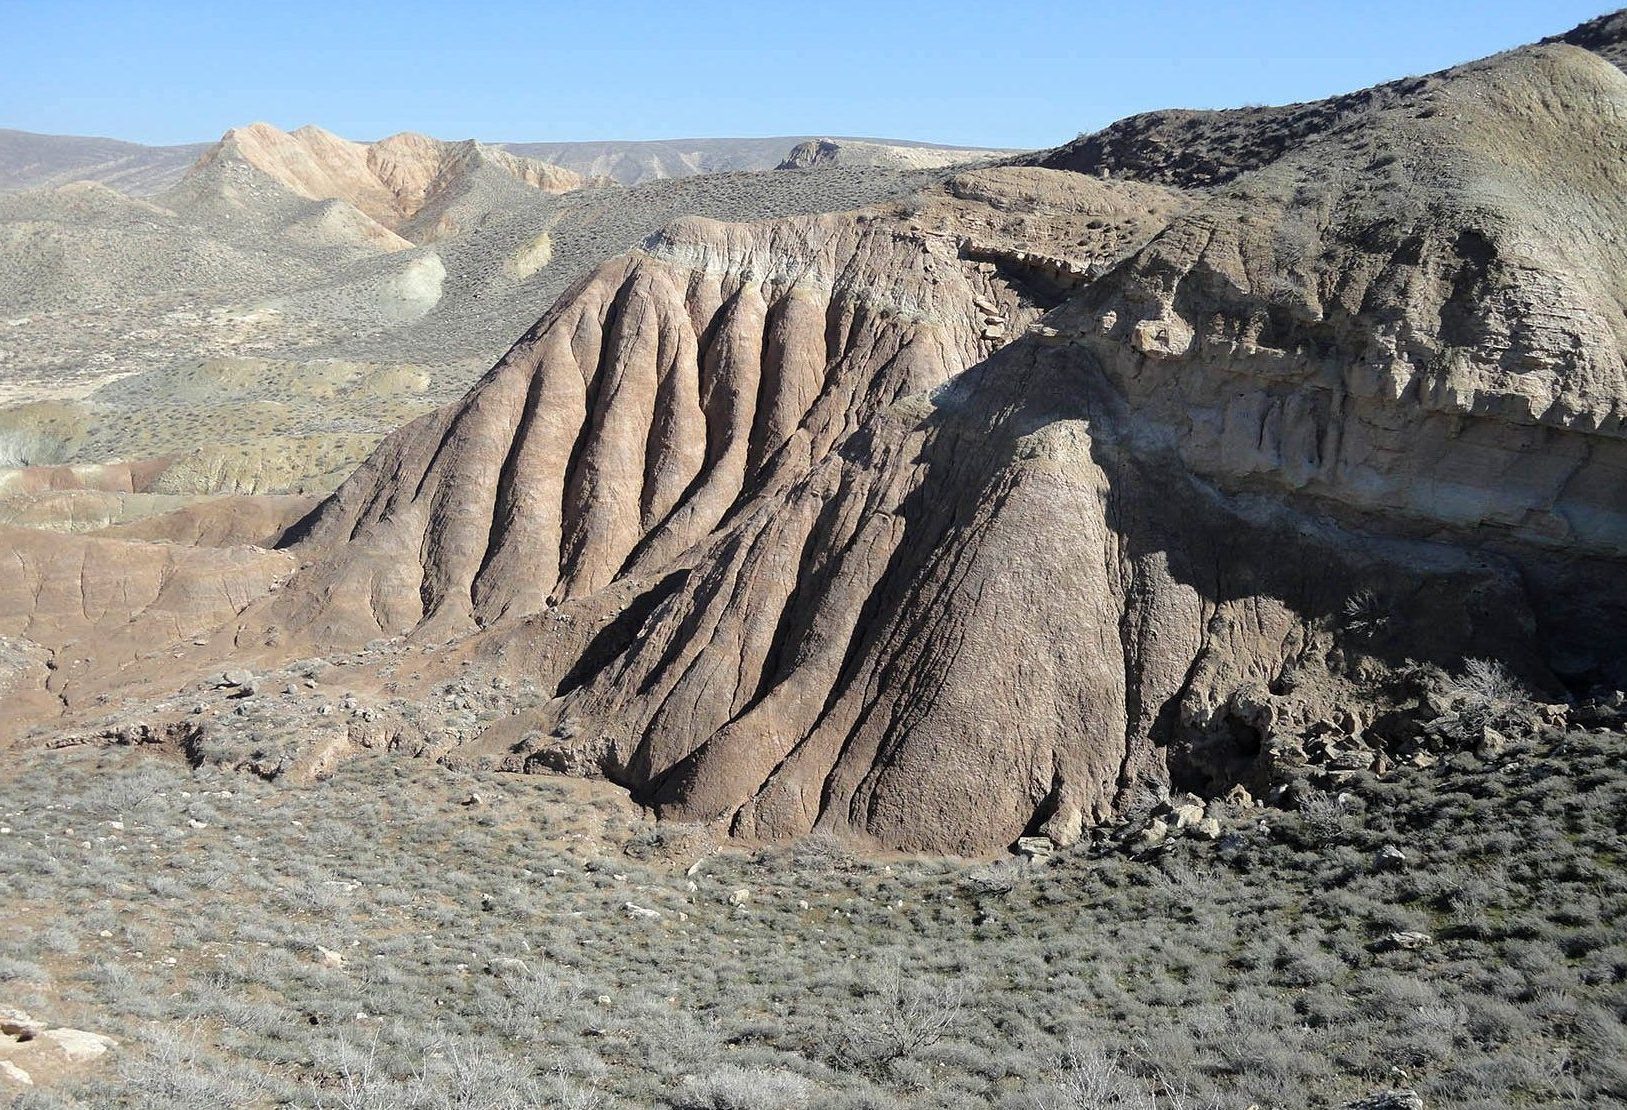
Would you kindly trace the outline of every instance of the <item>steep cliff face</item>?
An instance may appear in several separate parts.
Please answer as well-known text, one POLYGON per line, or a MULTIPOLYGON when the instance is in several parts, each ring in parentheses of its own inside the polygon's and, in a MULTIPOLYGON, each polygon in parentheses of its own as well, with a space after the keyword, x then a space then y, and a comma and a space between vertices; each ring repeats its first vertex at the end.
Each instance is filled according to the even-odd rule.
MULTIPOLYGON (((1136 436, 1191 471, 1235 489, 1312 497, 1365 526, 1416 535, 1451 535, 1484 549, 1519 550, 1535 589, 1558 564, 1596 557, 1613 567, 1627 549, 1626 322, 1627 250, 1616 231, 1627 217, 1627 173, 1617 149, 1627 123, 1627 77, 1591 53, 1555 45, 1516 52, 1433 79, 1406 103, 1376 112, 1218 193, 1175 223, 1147 250, 1055 315, 1054 324, 1098 360, 1127 399, 1136 436)), ((1556 665, 1582 674, 1620 659, 1592 628, 1552 629, 1556 665)), ((1598 617, 1619 611, 1613 589, 1600 586, 1598 617)))
POLYGON ((399 431, 286 541, 304 569, 202 646, 281 654, 402 635, 425 684, 475 664, 528 677, 554 695, 470 736, 425 745, 437 755, 609 776, 666 816, 717 821, 744 835, 778 838, 826 828, 891 848, 984 852, 1038 830, 1065 844, 1150 789, 1220 789, 1246 778, 1276 730, 1364 730, 1409 659, 1456 667, 1469 655, 1500 658, 1532 684, 1627 680, 1627 507, 1625 414, 1627 77, 1593 53, 1552 44, 1294 112, 1255 156, 1216 155, 1193 190, 1029 165, 971 170, 898 206, 741 225, 686 219, 577 283, 465 399, 399 431))

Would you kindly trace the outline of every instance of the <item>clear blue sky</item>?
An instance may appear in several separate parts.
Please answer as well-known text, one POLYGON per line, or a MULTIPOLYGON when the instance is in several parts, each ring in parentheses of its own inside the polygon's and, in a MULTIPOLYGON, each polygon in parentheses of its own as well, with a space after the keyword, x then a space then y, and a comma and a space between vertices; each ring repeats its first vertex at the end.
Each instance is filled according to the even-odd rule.
POLYGON ((0 126, 166 143, 210 140, 230 126, 261 119, 289 128, 311 121, 362 140, 410 128, 453 139, 544 140, 805 134, 875 135, 974 145, 1046 147, 1136 111, 1160 107, 1217 107, 1310 99, 1441 67, 1557 33, 1605 10, 1594 0, 1421 0, 1336 3, 1201 0, 1083 3, 1054 0, 836 0, 826 4, 692 0, 600 2, 386 3, 296 0, 143 3, 75 0, 0 0, 0 126))

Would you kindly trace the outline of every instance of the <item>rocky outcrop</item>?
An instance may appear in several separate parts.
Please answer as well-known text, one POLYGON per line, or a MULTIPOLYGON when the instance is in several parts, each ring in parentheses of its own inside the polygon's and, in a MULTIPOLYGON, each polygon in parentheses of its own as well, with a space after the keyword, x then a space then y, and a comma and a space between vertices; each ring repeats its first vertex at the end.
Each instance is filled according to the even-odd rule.
POLYGON ((119 1040, 106 1034, 66 1027, 53 1027, 21 1010, 8 1007, 0 1010, 0 1090, 48 1086, 57 1081, 76 1076, 88 1064, 98 1060, 121 1045, 119 1040))
POLYGON ((1169 173, 1190 190, 1029 165, 972 170, 897 206, 744 225, 686 219, 580 281, 463 400, 401 430, 286 540, 304 569, 187 656, 187 666, 223 649, 287 657, 395 636, 422 684, 461 705, 448 676, 524 677, 548 693, 442 731, 429 700, 389 724, 391 747, 434 732, 433 757, 610 776, 661 814, 773 839, 824 829, 894 849, 986 852, 1035 834, 1062 844, 1157 795, 1271 787, 1306 733, 1338 768, 1372 758, 1384 700, 1420 664, 1455 669, 1469 656, 1499 660, 1528 685, 1622 680, 1627 614, 1622 253, 1627 77, 1593 53, 1557 44, 1310 107, 1260 138, 1270 149, 1169 173))
MULTIPOLYGON (((1313 497, 1332 510, 1390 532, 1458 538, 1517 558, 1539 594, 1559 579, 1608 623, 1620 602, 1613 588, 1581 586, 1577 560, 1593 559, 1604 583, 1627 548, 1627 505, 1620 493, 1627 472, 1624 247, 1613 231, 1627 215, 1627 173, 1610 148, 1627 123, 1627 78, 1592 54, 1559 45, 1525 50, 1456 70, 1401 106, 1382 109, 1254 175, 1178 220, 1149 249, 1052 316, 1051 322, 1099 362, 1122 392, 1135 434, 1194 473, 1238 491, 1313 497)), ((1615 665, 1615 646, 1594 645, 1572 604, 1549 599, 1543 612, 1564 611, 1547 646, 1556 665, 1580 678, 1615 665)))
MULTIPOLYGON (((1407 78, 1325 100, 1295 104, 1219 110, 1163 110, 1133 115, 1054 149, 1021 156, 1021 162, 1101 176, 1119 177, 1189 188, 1218 187, 1348 125, 1363 126, 1362 117, 1376 109, 1404 108, 1455 71, 1442 74, 1407 78)), ((1586 49, 1619 66, 1627 57, 1627 15, 1617 11, 1588 22, 1565 34, 1544 40, 1544 44, 1565 43, 1586 49)))
POLYGON ((14 682, 1 692, 5 734, 21 729, 53 707, 60 713, 66 689, 86 681, 103 689, 119 687, 121 673, 131 668, 147 677, 164 677, 178 644, 215 630, 289 578, 297 565, 289 555, 252 547, 188 547, 0 527, 0 554, 10 569, 0 582, 0 637, 49 652, 48 668, 38 685, 14 682))
POLYGON ((796 145, 775 168, 779 170, 810 169, 833 166, 856 167, 875 167, 915 170, 989 161, 999 157, 1002 152, 983 149, 964 149, 930 146, 900 145, 864 141, 822 138, 807 140, 796 145))
POLYGON ((1603 229, 1621 225, 1616 141, 1627 78, 1592 55, 1559 46, 1521 52, 1358 103, 1359 121, 1328 128, 1194 207, 1174 194, 1037 169, 982 170, 900 211, 739 227, 688 221, 580 285, 461 403, 391 439, 307 526, 307 551, 333 551, 273 605, 274 624, 367 634, 524 636, 558 681, 556 698, 485 749, 511 764, 607 774, 667 815, 725 821, 738 833, 774 838, 827 828, 897 848, 983 851, 1037 829, 1064 843, 1143 793, 1183 783, 1221 791, 1271 729, 1236 709, 1241 688, 1295 689, 1324 709, 1407 657, 1448 662, 1484 653, 1541 682, 1583 631, 1559 596, 1585 578, 1606 609, 1622 554, 1620 263, 1603 229), (548 631, 557 616, 597 611, 600 631, 586 648, 548 631), (1381 626, 1348 618, 1356 595, 1394 616, 1381 626))
POLYGON ((101 532, 105 536, 118 539, 176 544, 195 547, 227 547, 249 545, 274 548, 286 531, 315 508, 318 498, 304 495, 241 495, 197 500, 170 511, 115 524, 101 532))
POLYGON ((168 467, 170 460, 161 458, 101 464, 24 466, 13 468, 0 467, 0 499, 52 491, 70 491, 87 490, 132 493, 148 491, 168 467))
POLYGON ((1619 67, 1627 67, 1627 12, 1617 10, 1586 22, 1564 34, 1543 40, 1544 44, 1565 43, 1593 51, 1619 67))
POLYGON ((998 240, 1073 227, 1071 246, 1083 267, 1137 228, 1143 242, 1180 201, 1163 191, 1138 186, 1125 196, 1070 175, 1014 169, 989 178, 984 189, 1003 203, 1020 196, 1050 213, 1006 219, 989 199, 924 207, 913 225, 872 213, 810 217, 752 226, 681 220, 638 254, 602 267, 553 310, 465 400, 398 433, 325 505, 306 531, 313 549, 344 542, 367 555, 326 570, 324 613, 369 636, 429 626, 449 635, 595 592, 623 574, 670 563, 711 533, 767 474, 800 475, 881 408, 932 387, 998 348, 1055 294, 1048 286, 1031 290, 1026 272, 967 257, 978 237, 998 240))

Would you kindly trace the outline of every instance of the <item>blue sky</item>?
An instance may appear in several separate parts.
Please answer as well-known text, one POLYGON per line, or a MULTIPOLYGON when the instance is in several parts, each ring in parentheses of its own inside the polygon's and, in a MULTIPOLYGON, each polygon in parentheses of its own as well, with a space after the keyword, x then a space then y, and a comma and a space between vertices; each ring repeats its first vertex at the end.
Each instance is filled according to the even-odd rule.
POLYGON ((260 119, 291 128, 310 121, 363 140, 410 128, 453 139, 548 140, 802 134, 874 135, 973 145, 1046 147, 1136 111, 1160 107, 1218 107, 1310 99, 1463 61, 1564 30, 1604 10, 1595 2, 1422 0, 1332 4, 1193 0, 1138 3, 966 0, 777 3, 665 2, 431 4, 416 2, 86 2, 82 0, 0 0, 0 126, 166 143, 210 140, 229 127, 260 119))

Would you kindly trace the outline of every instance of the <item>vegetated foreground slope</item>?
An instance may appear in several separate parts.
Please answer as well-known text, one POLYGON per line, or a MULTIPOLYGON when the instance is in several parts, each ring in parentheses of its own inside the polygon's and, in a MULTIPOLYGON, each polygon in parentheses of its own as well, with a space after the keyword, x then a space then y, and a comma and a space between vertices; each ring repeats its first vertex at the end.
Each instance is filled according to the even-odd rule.
MULTIPOLYGON (((1616 1106, 1627 1100, 1626 961, 1619 924, 1627 908, 1622 714, 1616 709, 1574 728, 1516 732, 1498 753, 1455 750, 1427 769, 1329 772, 1339 784, 1297 787, 1298 811, 1214 801, 1206 808, 1228 831, 1216 842, 1181 831, 1149 844, 1160 819, 1134 821, 1040 867, 913 857, 859 860, 825 837, 760 851, 718 845, 712 829, 648 823, 606 784, 448 768, 371 751, 298 790, 219 770, 238 756, 229 746, 199 745, 191 772, 176 754, 83 749, 22 755, 0 782, 0 866, 11 879, 0 940, 8 1003, 40 1022, 114 1035, 120 1043, 100 1059, 52 1070, 49 1043, 0 1041, 0 1057, 32 1073, 35 1106, 677 1107, 803 1107, 1202 1110, 1248 1106, 1505 1110, 1509 1106, 1616 1106)), ((338 705, 350 667, 305 668, 338 705)))

